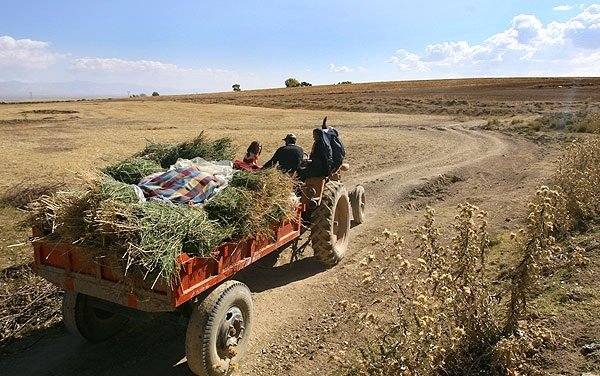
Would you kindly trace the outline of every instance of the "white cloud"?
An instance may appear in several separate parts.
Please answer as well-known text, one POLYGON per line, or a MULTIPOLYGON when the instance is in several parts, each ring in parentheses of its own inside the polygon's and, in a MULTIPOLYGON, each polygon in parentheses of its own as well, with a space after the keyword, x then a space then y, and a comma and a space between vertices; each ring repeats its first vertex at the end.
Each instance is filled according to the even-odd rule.
POLYGON ((593 4, 566 22, 553 21, 545 26, 536 16, 522 14, 514 17, 510 28, 489 37, 480 44, 471 45, 466 41, 450 41, 428 45, 422 55, 401 48, 385 62, 396 65, 403 72, 428 72, 422 76, 464 75, 483 74, 513 70, 522 74, 539 70, 541 64, 547 64, 543 68, 549 72, 555 68, 560 70, 561 74, 568 74, 563 68, 568 68, 573 72, 587 72, 586 75, 600 75, 600 65, 591 65, 600 53, 600 4, 593 4))
POLYGON ((86 57, 71 60, 67 70, 79 80, 128 83, 135 84, 158 85, 165 87, 172 87, 193 92, 212 90, 216 87, 226 89, 230 88, 232 82, 239 82, 243 84, 257 80, 250 74, 243 76, 236 72, 217 68, 189 68, 170 63, 150 60, 128 60, 117 58, 104 58, 86 57))
POLYGON ((48 48, 50 44, 47 42, 31 40, 32 39, 14 39, 10 35, 0 36, 0 66, 9 67, 20 67, 41 69, 46 68, 57 61, 66 57, 68 55, 49 52, 48 48))
POLYGON ((353 71, 354 70, 346 66, 336 66, 336 65, 332 63, 330 64, 329 65, 329 70, 330 72, 339 73, 339 72, 348 73, 353 71))
POLYGON ((555 11, 568 11, 574 8, 570 5, 559 5, 561 6, 556 6, 552 9, 555 11))
POLYGON ((90 71, 100 71, 120 73, 129 72, 176 72, 182 70, 177 65, 155 61, 143 60, 126 60, 115 58, 81 58, 73 60, 70 68, 75 70, 90 71))

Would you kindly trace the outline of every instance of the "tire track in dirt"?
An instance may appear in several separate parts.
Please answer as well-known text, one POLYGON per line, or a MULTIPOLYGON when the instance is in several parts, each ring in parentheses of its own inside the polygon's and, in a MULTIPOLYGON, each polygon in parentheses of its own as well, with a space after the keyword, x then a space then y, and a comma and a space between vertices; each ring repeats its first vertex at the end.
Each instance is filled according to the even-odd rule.
MULTIPOLYGON (((270 370, 264 368, 265 357, 262 352, 270 346, 293 327, 304 325, 307 312, 330 308, 331 302, 335 300, 337 286, 347 278, 350 270, 356 268, 356 260, 360 259, 370 244, 373 235, 379 233, 400 202, 407 197, 411 190, 432 178, 459 168, 475 164, 487 158, 503 155, 509 147, 507 140, 500 138, 495 134, 471 128, 481 122, 466 124, 449 124, 433 129, 421 130, 439 138, 448 146, 445 152, 407 164, 359 176, 345 183, 350 188, 357 184, 363 184, 367 193, 367 222, 351 230, 351 240, 347 256, 339 265, 328 270, 323 270, 306 259, 302 260, 314 274, 302 279, 291 278, 287 284, 257 292, 253 294, 255 310, 255 324, 249 352, 241 368, 241 375, 250 375, 271 374, 270 370)), ((289 375, 305 375, 310 374, 305 367, 295 365, 289 375)), ((254 279, 265 278, 264 273, 250 276, 246 282, 252 285, 254 279)), ((275 269, 268 278, 281 278, 275 269)), ((297 272, 291 267, 293 263, 284 271, 291 273, 297 272)))
MULTIPOLYGON (((402 203, 406 202, 411 189, 440 174, 449 173, 455 169, 479 163, 486 158, 502 155, 510 145, 506 139, 494 134, 469 128, 480 123, 451 123, 432 128, 421 128, 417 132, 427 132, 428 137, 437 139, 443 147, 432 154, 416 153, 415 161, 358 175, 346 181, 348 188, 358 183, 364 184, 367 194, 367 222, 351 230, 351 240, 347 257, 336 267, 326 270, 311 256, 270 269, 252 267, 235 277, 247 283, 253 292, 255 320, 249 351, 240 368, 240 375, 268 375, 277 374, 268 363, 286 361, 293 364, 293 368, 281 374, 296 375, 319 374, 314 363, 293 354, 285 354, 283 359, 274 358, 269 349, 279 341, 304 328, 308 315, 319 310, 331 311, 331 303, 338 300, 345 280, 355 274, 356 262, 367 251, 373 235, 378 233, 402 203)), ((142 374, 191 375, 182 358, 184 354, 185 323, 169 317, 160 316, 151 323, 136 323, 122 335, 103 343, 88 344, 66 333, 60 328, 48 333, 34 346, 0 359, 0 375, 121 375, 142 374)), ((304 336, 308 337, 321 335, 307 328, 304 336)), ((282 259, 289 260, 289 252, 282 255, 282 259)), ((317 366, 327 368, 327 363, 317 366)))
POLYGON ((506 145, 504 141, 492 134, 482 131, 466 128, 461 124, 452 124, 443 127, 439 127, 434 130, 427 131, 439 137, 439 132, 446 132, 455 141, 461 141, 461 144, 454 144, 451 150, 446 154, 431 157, 426 160, 415 161, 412 163, 381 171, 376 172, 367 176, 351 181, 352 185, 359 184, 365 184, 372 181, 396 176, 400 176, 411 181, 415 179, 421 180, 448 172, 457 168, 476 163, 481 160, 488 157, 503 154, 506 149, 506 145))

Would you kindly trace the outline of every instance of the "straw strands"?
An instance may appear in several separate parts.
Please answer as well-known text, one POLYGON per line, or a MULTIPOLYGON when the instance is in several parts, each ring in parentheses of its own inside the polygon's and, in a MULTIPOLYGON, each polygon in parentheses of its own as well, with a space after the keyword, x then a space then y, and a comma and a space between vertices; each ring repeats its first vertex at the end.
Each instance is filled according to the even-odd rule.
POLYGON ((276 169, 268 169, 257 172, 240 171, 235 173, 229 186, 205 205, 205 209, 209 217, 234 228, 233 236, 238 238, 257 233, 264 235, 273 235, 270 229, 271 224, 285 218, 290 218, 293 214, 295 209, 291 201, 291 197, 297 186, 296 180, 276 169))
MULTIPOLYGON (((295 208, 291 200, 297 184, 294 178, 275 169, 256 172, 236 172, 229 186, 206 203, 203 207, 181 206, 155 201, 141 203, 133 186, 100 172, 84 172, 78 175, 83 184, 76 190, 67 192, 59 191, 52 195, 42 197, 30 205, 29 224, 41 229, 46 235, 62 242, 73 243, 89 251, 91 255, 107 257, 120 263, 128 274, 155 282, 162 280, 171 285, 178 275, 178 256, 183 252, 193 256, 208 256, 220 243, 253 235, 274 236, 272 224, 293 216, 295 208)), ((205 149, 221 155, 231 148, 228 140, 211 142, 204 140, 201 135, 191 142, 178 145, 171 149, 184 151, 205 149)), ((112 166, 121 166, 110 170, 127 181, 143 163, 137 164, 142 159, 138 157, 112 166)), ((164 149, 154 146, 155 158, 164 149)))
POLYGON ((144 177, 155 173, 164 171, 161 165, 156 161, 144 158, 137 157, 133 157, 104 168, 102 171, 108 175, 121 182, 129 184, 136 184, 144 177))
POLYGON ((204 132, 201 132, 197 137, 190 141, 177 144, 168 144, 152 143, 147 146, 141 151, 134 155, 134 157, 142 158, 152 160, 160 164, 163 168, 167 168, 176 162, 178 158, 187 159, 192 159, 196 157, 201 157, 208 161, 225 160, 232 160, 235 154, 235 150, 233 146, 231 138, 222 138, 211 141, 204 136, 204 132))

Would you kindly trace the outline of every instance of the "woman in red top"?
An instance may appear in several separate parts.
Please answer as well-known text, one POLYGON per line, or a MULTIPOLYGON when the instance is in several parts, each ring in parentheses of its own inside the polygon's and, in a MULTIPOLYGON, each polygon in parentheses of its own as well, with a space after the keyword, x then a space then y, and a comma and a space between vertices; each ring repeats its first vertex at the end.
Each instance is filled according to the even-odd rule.
POLYGON ((257 141, 253 141, 248 148, 246 153, 243 159, 243 162, 251 166, 252 166, 253 169, 257 169, 262 167, 258 165, 258 160, 262 150, 262 145, 257 141))

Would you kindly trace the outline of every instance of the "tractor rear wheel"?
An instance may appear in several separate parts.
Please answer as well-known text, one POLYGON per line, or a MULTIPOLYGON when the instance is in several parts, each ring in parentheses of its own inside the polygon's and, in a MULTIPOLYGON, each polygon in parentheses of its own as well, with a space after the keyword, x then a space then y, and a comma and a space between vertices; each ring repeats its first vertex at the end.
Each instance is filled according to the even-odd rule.
POLYGON ((129 320, 124 316, 95 307, 89 303, 89 298, 87 295, 71 291, 65 291, 62 307, 63 319, 66 328, 73 334, 93 342, 103 341, 115 335, 122 330, 129 320))
POLYGON ((237 364, 244 355, 248 344, 252 326, 252 317, 253 307, 250 291, 246 285, 237 281, 230 280, 223 283, 214 290, 200 303, 195 306, 189 321, 186 334, 186 354, 188 366, 196 375, 205 376, 216 376, 229 375, 237 368, 237 364))
POLYGON ((315 209, 311 215, 311 237, 312 247, 317 258, 326 265, 331 266, 337 264, 344 256, 347 250, 349 238, 350 222, 350 207, 348 194, 343 184, 335 181, 330 181, 325 184, 320 205, 315 209))
POLYGON ((365 219, 365 212, 364 214, 365 206, 365 190, 361 185, 357 185, 354 190, 350 191, 349 197, 353 215, 353 219, 356 224, 362 224, 365 219))

